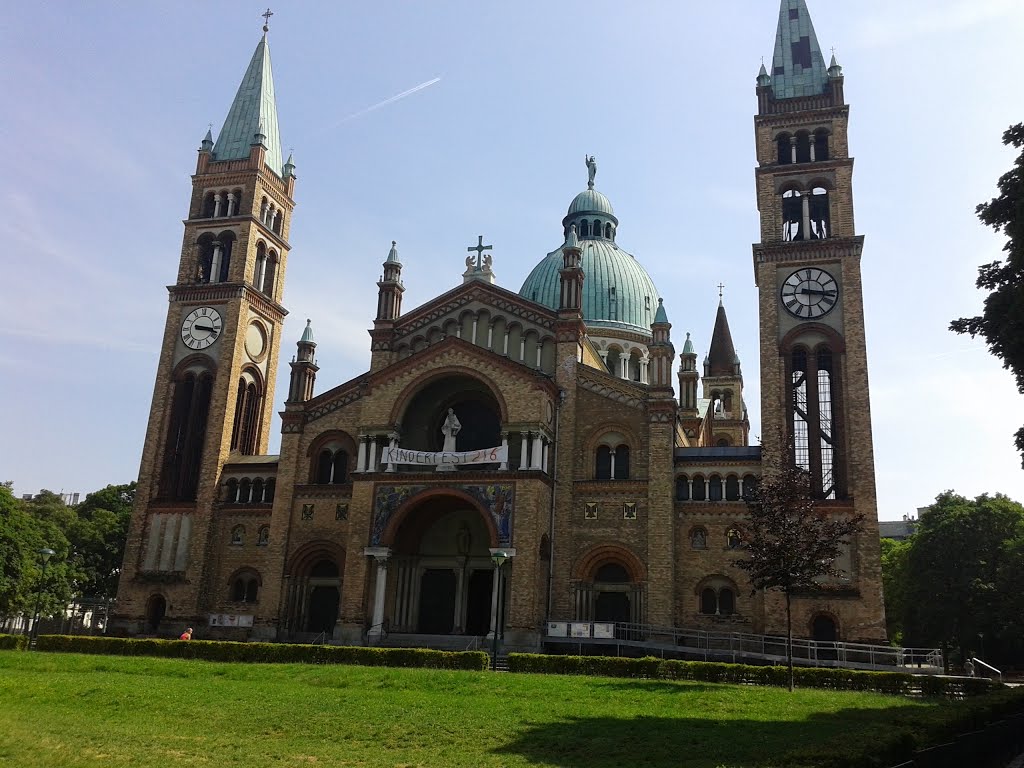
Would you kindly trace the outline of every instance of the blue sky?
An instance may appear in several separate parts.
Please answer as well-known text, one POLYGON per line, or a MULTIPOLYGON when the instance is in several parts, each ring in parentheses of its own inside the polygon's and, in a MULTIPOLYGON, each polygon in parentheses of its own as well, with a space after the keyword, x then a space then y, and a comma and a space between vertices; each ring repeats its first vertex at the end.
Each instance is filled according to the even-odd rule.
MULTIPOLYGON (((753 174, 754 79, 762 57, 771 58, 778 15, 777 0, 723 3, 566 1, 498 3, 467 2, 291 3, 276 5, 270 37, 283 147, 294 148, 298 179, 284 302, 288 309, 284 356, 310 316, 318 338, 319 392, 366 370, 378 272, 393 239, 399 241, 408 310, 459 283, 467 247, 482 233, 493 246, 498 283, 516 291, 534 264, 560 243, 564 209, 586 182, 585 152, 598 156, 597 187, 612 200, 621 223, 618 241, 645 265, 664 296, 678 350, 688 330, 701 354, 707 350, 722 281, 732 330, 744 367, 754 435, 760 434, 756 301, 750 244, 759 238, 753 174), (437 82, 371 111, 364 110, 436 78, 437 82)), ((196 150, 209 122, 218 130, 260 34, 262 7, 241 3, 74 3, 67 1, 12 5, 0 25, 0 85, 7 105, 0 135, 7 152, 0 190, 5 296, 0 306, 0 479, 14 480, 16 491, 86 491, 136 477, 166 310, 166 287, 175 276, 196 150)), ((835 50, 846 75, 858 231, 866 236, 863 271, 880 518, 898 519, 950 487, 968 495, 1000 491, 1024 501, 1024 477, 1011 435, 1024 421, 1024 397, 982 343, 948 333, 948 320, 979 311, 983 296, 973 287, 977 265, 999 258, 1002 241, 973 215, 1014 159, 999 141, 1005 127, 1024 118, 1017 53, 1024 34, 1024 9, 1017 0, 808 0, 820 43, 835 50)), ((281 403, 288 386, 284 365, 274 397, 281 403)))

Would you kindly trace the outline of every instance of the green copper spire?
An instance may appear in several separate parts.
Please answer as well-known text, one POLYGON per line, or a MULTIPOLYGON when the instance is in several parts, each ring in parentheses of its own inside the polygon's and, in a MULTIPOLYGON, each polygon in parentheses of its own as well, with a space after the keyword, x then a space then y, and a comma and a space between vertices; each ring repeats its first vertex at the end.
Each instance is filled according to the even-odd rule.
POLYGON ((819 45, 805 0, 781 0, 780 14, 771 75, 771 84, 776 99, 820 95, 826 90, 828 76, 823 56, 819 45))
POLYGON ((696 356, 695 348, 691 340, 690 334, 691 333, 687 332, 685 341, 682 353, 696 356))
POLYGON ((264 32, 242 80, 213 150, 213 160, 220 161, 247 158, 258 133, 263 135, 262 142, 266 148, 266 163, 276 174, 283 175, 283 156, 280 138, 269 47, 264 32))
POLYGON ((392 240, 391 247, 389 252, 385 263, 393 263, 400 264, 397 252, 397 242, 392 240))
POLYGON ((311 320, 307 318, 307 323, 299 342, 301 344, 315 344, 313 333, 311 326, 311 320))
POLYGON ((666 324, 669 322, 666 311, 664 307, 663 300, 659 296, 658 305, 654 320, 654 324, 666 324))

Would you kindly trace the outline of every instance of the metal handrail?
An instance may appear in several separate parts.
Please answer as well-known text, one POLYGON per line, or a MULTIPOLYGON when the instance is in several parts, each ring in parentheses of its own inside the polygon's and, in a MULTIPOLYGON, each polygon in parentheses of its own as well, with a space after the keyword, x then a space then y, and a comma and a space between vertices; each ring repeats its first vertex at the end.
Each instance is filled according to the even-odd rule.
POLYGON ((1002 672, 991 665, 976 657, 972 657, 971 660, 976 664, 978 664, 994 672, 998 675, 1000 683, 1002 681, 1002 672))
MULTIPOLYGON (((584 637, 566 637, 566 641, 595 639, 628 643, 670 645, 691 651, 703 652, 705 660, 710 655, 729 655, 734 662, 739 656, 758 656, 772 658, 786 658, 786 637, 782 636, 732 632, 722 632, 617 622, 559 621, 574 626, 589 625, 584 637), (614 626, 614 637, 594 638, 594 624, 614 626)), ((922 669, 942 669, 942 650, 931 648, 901 648, 883 645, 834 641, 818 641, 795 637, 792 642, 793 657, 802 664, 809 663, 815 666, 852 666, 891 670, 895 668, 914 667, 922 669)))
POLYGON ((318 635, 311 641, 311 645, 322 644, 326 644, 326 631, 323 631, 318 635))

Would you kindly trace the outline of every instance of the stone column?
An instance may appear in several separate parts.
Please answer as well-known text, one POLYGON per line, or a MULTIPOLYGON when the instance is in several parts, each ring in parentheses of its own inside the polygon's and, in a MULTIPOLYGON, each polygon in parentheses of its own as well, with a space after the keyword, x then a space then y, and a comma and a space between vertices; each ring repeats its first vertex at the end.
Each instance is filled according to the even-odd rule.
POLYGON ((454 607, 453 626, 453 634, 463 634, 464 630, 464 622, 466 598, 465 591, 467 583, 466 577, 466 565, 467 559, 464 555, 457 558, 458 564, 456 571, 456 598, 454 607))
POLYGON ((261 204, 260 217, 261 221, 265 222, 268 208, 268 202, 264 199, 261 204))
POLYGON ((227 194, 227 206, 226 217, 231 217, 237 213, 235 209, 236 197, 232 191, 227 194))
POLYGON ((501 435, 502 440, 501 445, 502 448, 505 452, 506 460, 500 463, 499 470, 502 471, 507 471, 509 468, 507 459, 508 443, 508 433, 502 430, 501 435))
POLYGON ((541 463, 542 459, 543 443, 544 439, 542 433, 535 433, 533 439, 531 464, 529 469, 538 470, 542 469, 541 463))
MULTIPOLYGON (((507 556, 500 570, 496 565, 494 571, 494 576, 492 582, 492 601, 491 610, 490 629, 486 637, 489 640, 493 640, 496 632, 500 627, 498 611, 499 591, 499 582, 504 582, 502 571, 511 564, 511 561, 515 554, 515 549, 489 549, 492 556, 499 552, 504 552, 507 556)), ((511 601, 507 601, 503 607, 507 614, 507 604, 511 601)))
POLYGON ((494 324, 492 321, 488 325, 487 348, 492 350, 494 324))
POLYGON ((619 354, 620 368, 619 375, 621 379, 628 380, 629 376, 628 371, 628 363, 630 355, 627 353, 623 352, 619 354))
POLYGON ((521 447, 519 467, 520 470, 525 470, 529 468, 528 439, 530 433, 524 431, 519 434, 521 434, 521 447))
MULTIPOLYGON (((398 447, 398 435, 393 433, 389 437, 389 447, 393 453, 398 447)), ((385 471, 391 473, 395 472, 395 464, 391 461, 391 457, 389 454, 389 459, 385 471)))
POLYGON ((810 219, 810 191, 801 196, 802 204, 802 232, 804 240, 811 240, 810 219))
POLYGON ((549 471, 548 468, 549 444, 547 440, 543 440, 543 445, 541 463, 541 469, 546 473, 549 471))
POLYGON ((509 334, 507 327, 504 332, 503 347, 502 355, 508 356, 509 334))
POLYGON ((365 435, 359 435, 358 440, 358 446, 357 465, 356 472, 361 473, 366 471, 367 448, 365 435))
POLYGON ((383 633, 384 610, 385 606, 387 578, 387 564, 392 550, 386 547, 368 547, 364 549, 364 554, 374 558, 377 566, 373 615, 367 640, 374 641, 379 641, 383 633))
POLYGON ((209 281, 211 284, 220 282, 220 277, 222 262, 222 253, 223 245, 216 241, 213 246, 213 254, 209 281))
POLYGON ((370 451, 369 456, 369 463, 367 469, 368 472, 373 472, 377 471, 378 455, 378 448, 376 436, 370 436, 370 442, 369 447, 370 451))
POLYGON ((220 217, 221 213, 222 195, 219 193, 215 193, 214 198, 214 208, 213 217, 216 218, 220 217))
POLYGON ((790 137, 791 153, 791 162, 795 164, 797 161, 797 140, 796 136, 790 137))

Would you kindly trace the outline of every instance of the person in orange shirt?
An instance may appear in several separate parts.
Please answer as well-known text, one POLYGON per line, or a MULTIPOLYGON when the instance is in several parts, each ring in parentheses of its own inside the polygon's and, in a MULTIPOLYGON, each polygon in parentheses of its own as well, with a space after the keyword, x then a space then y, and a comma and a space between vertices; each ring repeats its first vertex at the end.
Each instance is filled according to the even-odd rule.
POLYGON ((180 635, 179 640, 187 641, 192 639, 193 628, 189 627, 180 635))

